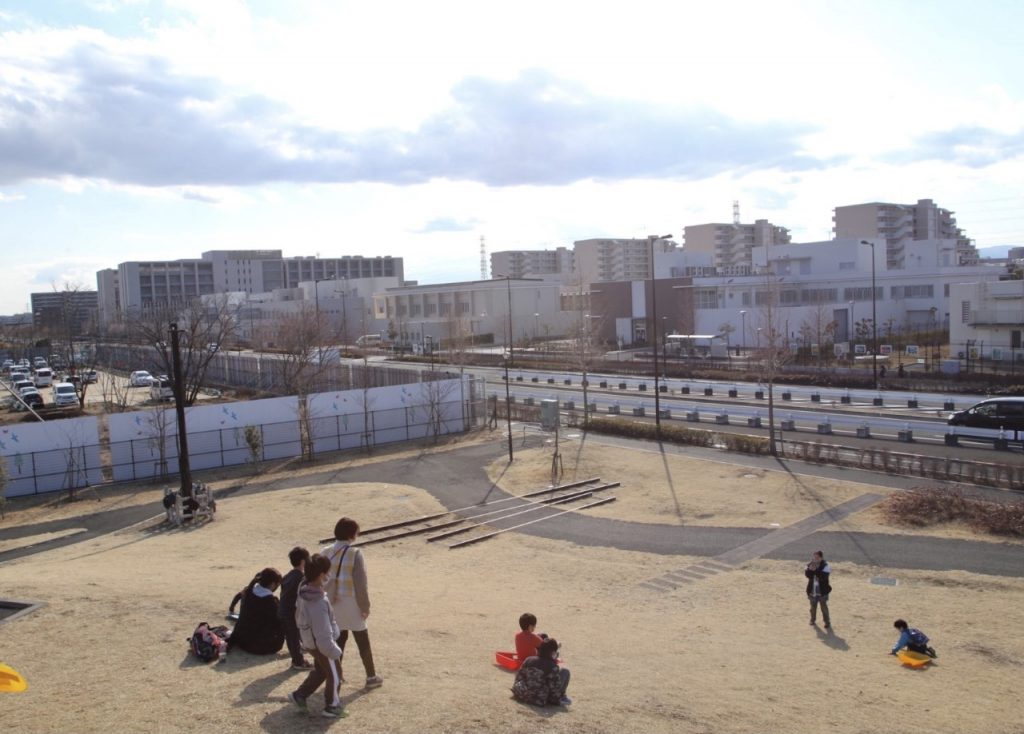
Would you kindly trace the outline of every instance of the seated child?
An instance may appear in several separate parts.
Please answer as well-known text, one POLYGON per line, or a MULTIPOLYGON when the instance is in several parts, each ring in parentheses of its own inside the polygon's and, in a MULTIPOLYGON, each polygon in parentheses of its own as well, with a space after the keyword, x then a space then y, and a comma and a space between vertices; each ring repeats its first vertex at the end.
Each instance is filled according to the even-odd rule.
POLYGON ((284 647, 285 635, 278 614, 278 600, 273 594, 280 584, 282 578, 279 572, 272 568, 265 568, 254 577, 248 586, 243 589, 239 617, 228 643, 229 650, 240 648, 250 653, 259 655, 276 653, 284 647))
POLYGON ((891 651, 891 655, 896 655, 901 649, 905 648, 910 651, 928 655, 933 658, 938 657, 933 647, 928 646, 929 638, 921 630, 914 628, 910 628, 905 620, 901 619, 897 619, 893 626, 900 631, 900 636, 896 644, 891 651))
POLYGON ((518 701, 538 706, 553 705, 570 705, 571 701, 566 694, 570 676, 569 670, 558 665, 557 661, 559 650, 558 642, 553 638, 548 638, 539 645, 536 654, 525 659, 516 675, 512 689, 513 697, 518 701))
POLYGON ((537 648, 548 636, 542 634, 538 635, 535 631, 537 620, 536 616, 530 613, 523 613, 518 620, 521 631, 515 635, 515 645, 516 657, 520 665, 528 658, 537 654, 537 648))

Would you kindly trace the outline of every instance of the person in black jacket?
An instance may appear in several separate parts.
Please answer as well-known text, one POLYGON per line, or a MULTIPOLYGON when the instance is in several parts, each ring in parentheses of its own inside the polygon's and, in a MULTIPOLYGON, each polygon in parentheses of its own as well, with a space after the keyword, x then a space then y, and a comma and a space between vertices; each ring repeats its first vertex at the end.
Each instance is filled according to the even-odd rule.
POLYGON ((805 568, 805 575, 807 579, 806 591, 810 606, 810 625, 815 625, 817 608, 820 604, 825 630, 831 629, 828 605, 828 596, 831 591, 830 580, 830 566, 823 556, 823 552, 819 550, 813 553, 812 558, 805 568))
POLYGON ((284 577, 281 584, 281 595, 279 607, 279 616, 285 635, 285 639, 292 663, 292 668, 298 670, 309 670, 314 666, 304 658, 295 613, 299 587, 304 577, 304 567, 310 560, 310 554, 306 548, 296 546, 289 553, 289 560, 293 568, 284 577))
POLYGON ((284 630, 278 615, 278 600, 273 594, 280 585, 282 577, 276 569, 266 568, 259 572, 242 592, 239 618, 229 639, 228 649, 240 648, 252 654, 264 655, 276 653, 282 649, 285 639, 284 630))

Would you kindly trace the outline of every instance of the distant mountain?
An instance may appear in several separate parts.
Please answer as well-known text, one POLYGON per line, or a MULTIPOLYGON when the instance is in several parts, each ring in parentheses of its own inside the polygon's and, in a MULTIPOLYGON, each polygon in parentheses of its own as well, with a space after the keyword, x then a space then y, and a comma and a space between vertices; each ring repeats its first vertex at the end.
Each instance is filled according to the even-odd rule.
POLYGON ((993 246, 981 248, 978 248, 979 257, 984 258, 1006 258, 1010 249, 1019 246, 1009 245, 1005 245, 1001 246, 993 246))

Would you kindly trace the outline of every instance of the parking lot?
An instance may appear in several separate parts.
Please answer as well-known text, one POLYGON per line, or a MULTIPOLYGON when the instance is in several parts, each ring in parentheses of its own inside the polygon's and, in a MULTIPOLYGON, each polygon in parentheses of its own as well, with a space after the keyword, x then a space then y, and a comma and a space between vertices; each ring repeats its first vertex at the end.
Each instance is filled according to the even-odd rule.
MULTIPOLYGON (((94 414, 106 411, 122 411, 154 406, 161 404, 169 406, 173 405, 173 399, 156 400, 152 397, 150 386, 131 386, 128 374, 96 369, 95 380, 85 385, 85 404, 83 414, 94 414)), ((17 403, 12 394, 14 387, 10 378, 5 370, 0 388, 0 424, 21 421, 27 416, 27 411, 17 403)), ((55 372, 51 385, 36 388, 42 399, 42 409, 46 412, 55 407, 54 398, 54 386, 65 378, 65 374, 55 372)), ((210 396, 200 393, 196 401, 211 399, 210 396)), ((82 387, 76 383, 76 387, 81 394, 82 387)), ((166 387, 161 391, 167 395, 166 387)))

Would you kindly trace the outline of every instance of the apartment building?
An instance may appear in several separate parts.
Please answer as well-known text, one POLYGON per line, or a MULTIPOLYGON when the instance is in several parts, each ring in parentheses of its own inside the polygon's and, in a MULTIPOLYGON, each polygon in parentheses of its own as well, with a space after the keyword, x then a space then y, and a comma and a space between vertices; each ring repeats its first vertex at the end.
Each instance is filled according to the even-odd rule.
POLYGON ((957 225, 954 212, 939 207, 930 199, 923 199, 914 204, 907 205, 877 202, 835 207, 833 219, 836 239, 884 239, 886 266, 890 269, 905 268, 908 243, 916 241, 939 240, 951 240, 957 243, 948 265, 975 265, 978 261, 978 253, 973 244, 957 225))
POLYGON ((98 312, 98 291, 87 291, 60 290, 50 292, 32 293, 30 297, 34 325, 58 330, 63 334, 79 335, 86 332, 95 326, 98 312))
POLYGON ((720 270, 721 274, 736 275, 749 274, 752 263, 752 250, 756 247, 765 247, 790 243, 789 229, 769 223, 766 219, 758 219, 753 224, 731 223, 711 223, 684 227, 684 249, 690 253, 704 253, 712 255, 712 265, 720 270))
POLYGON ((282 257, 282 250, 215 250, 202 253, 201 258, 166 261, 141 261, 120 263, 116 271, 106 270, 97 272, 97 283, 103 324, 110 324, 127 314, 167 305, 183 304, 198 297, 216 294, 240 292, 252 294, 297 288, 304 282, 335 280, 342 281, 382 278, 396 278, 400 284, 404 279, 402 258, 350 256, 335 258, 304 257, 282 257))
POLYGON ((583 290, 587 290, 593 283, 611 281, 632 281, 651 278, 654 265, 651 257, 674 251, 678 245, 669 238, 661 238, 653 240, 653 247, 650 239, 594 238, 574 242, 574 250, 576 273, 575 279, 583 290))
POLYGON ((510 250, 491 253, 490 258, 491 277, 531 278, 556 279, 567 284, 571 281, 574 271, 574 254, 569 248, 559 247, 553 250, 510 250))

